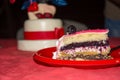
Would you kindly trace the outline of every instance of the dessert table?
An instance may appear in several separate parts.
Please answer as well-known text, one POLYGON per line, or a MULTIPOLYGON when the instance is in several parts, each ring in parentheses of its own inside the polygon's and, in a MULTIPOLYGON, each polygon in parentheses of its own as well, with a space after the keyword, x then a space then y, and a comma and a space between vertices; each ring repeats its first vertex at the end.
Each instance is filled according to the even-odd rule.
MULTIPOLYGON (((103 68, 97 69, 84 69, 68 67, 58 67, 46 66, 42 64, 38 64, 33 60, 33 56, 36 52, 25 51, 21 51, 17 49, 17 40, 13 39, 0 39, 0 80, 102 80, 100 79, 107 80, 120 80, 120 76, 119 78, 120 72, 120 66, 107 68, 101 69, 103 68)), ((120 38, 110 38, 110 43, 113 47, 114 46, 120 45, 120 38)))

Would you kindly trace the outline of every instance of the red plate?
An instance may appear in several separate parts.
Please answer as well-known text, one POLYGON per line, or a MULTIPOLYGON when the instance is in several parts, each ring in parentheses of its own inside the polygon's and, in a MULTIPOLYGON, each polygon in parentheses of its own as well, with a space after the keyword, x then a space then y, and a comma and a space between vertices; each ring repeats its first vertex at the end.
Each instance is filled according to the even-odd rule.
POLYGON ((89 69, 94 68, 92 69, 101 68, 106 68, 110 67, 119 66, 120 64, 120 49, 118 49, 112 52, 111 55, 113 58, 114 59, 106 60, 100 60, 86 61, 77 61, 63 60, 58 60, 52 59, 53 52, 56 51, 56 47, 49 47, 51 48, 47 48, 40 50, 35 54, 34 55, 33 57, 34 61, 40 64, 43 64, 48 66, 61 67, 59 66, 68 67, 83 68, 89 69))

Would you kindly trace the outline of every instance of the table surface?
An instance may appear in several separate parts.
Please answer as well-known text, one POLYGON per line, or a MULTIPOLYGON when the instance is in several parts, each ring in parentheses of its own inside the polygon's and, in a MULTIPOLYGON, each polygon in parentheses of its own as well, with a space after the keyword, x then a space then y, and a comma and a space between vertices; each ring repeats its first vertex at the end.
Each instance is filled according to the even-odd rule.
MULTIPOLYGON (((120 66, 116 67, 107 68, 101 69, 80 69, 68 67, 54 67, 46 66, 41 64, 37 64, 37 63, 33 61, 33 54, 35 54, 35 52, 23 51, 21 51, 17 50, 17 40, 13 39, 5 40, 7 39, 0 39, 0 45, 2 45, 2 47, 0 49, 0 80, 102 80, 100 79, 107 80, 120 80, 120 76, 119 78, 120 72, 120 66)), ((120 38, 111 38, 110 40, 110 44, 114 46, 116 46, 120 44, 120 38)))

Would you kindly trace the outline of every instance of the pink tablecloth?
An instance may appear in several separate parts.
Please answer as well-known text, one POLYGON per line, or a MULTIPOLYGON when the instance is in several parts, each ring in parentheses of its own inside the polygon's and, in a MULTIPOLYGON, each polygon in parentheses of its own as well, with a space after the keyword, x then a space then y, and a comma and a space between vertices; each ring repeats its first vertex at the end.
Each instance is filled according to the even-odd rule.
MULTIPOLYGON (((21 51, 17 50, 17 41, 15 40, 2 40, 1 38, 0 43, 1 46, 2 44, 2 48, 0 48, 0 80, 102 80, 100 79, 107 80, 120 80, 120 76, 119 78, 120 72, 120 67, 114 67, 102 69, 79 69, 67 67, 51 67, 45 66, 41 64, 36 64, 33 60, 33 54, 36 52, 29 52, 21 51)), ((120 44, 120 37, 119 39, 113 38, 114 39, 110 39, 111 44, 115 46, 120 44)))

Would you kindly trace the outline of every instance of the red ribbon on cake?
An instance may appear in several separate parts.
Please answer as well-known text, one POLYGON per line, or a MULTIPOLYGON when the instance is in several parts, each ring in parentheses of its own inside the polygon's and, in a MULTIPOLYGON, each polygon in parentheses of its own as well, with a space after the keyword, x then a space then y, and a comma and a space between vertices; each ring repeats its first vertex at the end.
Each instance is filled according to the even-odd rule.
POLYGON ((33 40, 46 39, 59 39, 63 34, 64 36, 64 29, 62 28, 55 28, 55 30, 53 31, 32 31, 34 32, 26 31, 24 33, 24 39, 29 40, 33 40))

